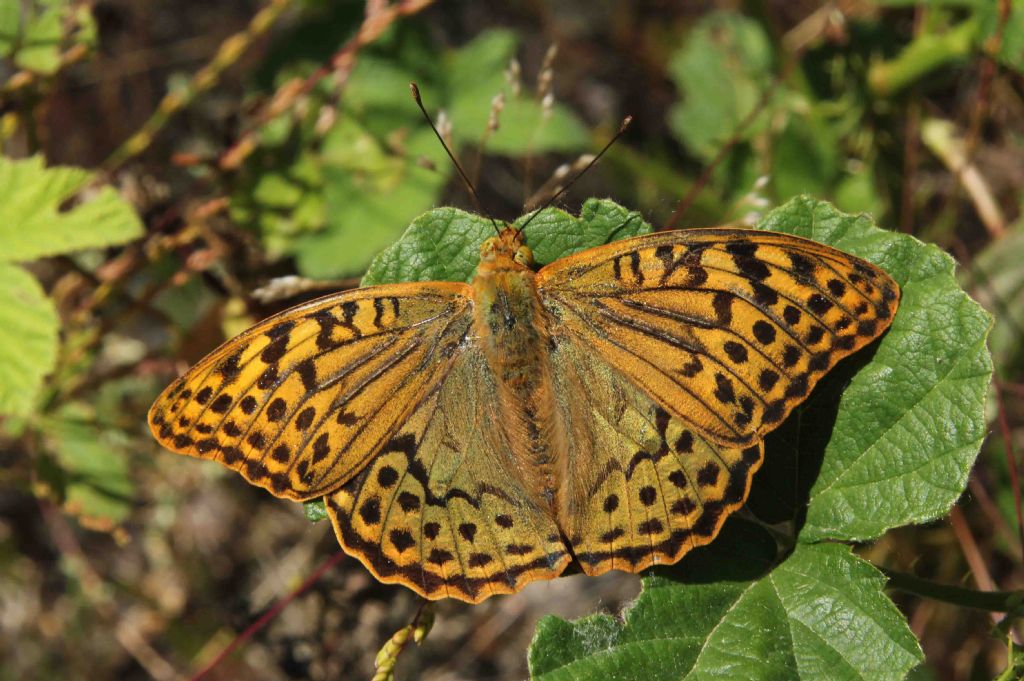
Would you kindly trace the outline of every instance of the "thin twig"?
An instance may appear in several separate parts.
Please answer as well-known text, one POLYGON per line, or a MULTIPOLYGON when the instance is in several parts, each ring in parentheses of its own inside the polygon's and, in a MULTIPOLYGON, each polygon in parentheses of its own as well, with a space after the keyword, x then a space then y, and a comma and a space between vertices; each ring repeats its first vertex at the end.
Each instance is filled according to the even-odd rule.
POLYGON ((238 61, 242 54, 261 36, 268 31, 294 0, 269 0, 268 5, 254 15, 245 29, 225 39, 211 61, 197 71, 184 90, 168 92, 161 101, 156 110, 145 123, 107 158, 101 167, 108 173, 114 171, 129 159, 147 149, 171 117, 192 103, 196 97, 212 88, 226 69, 238 61))
POLYGON ((373 3, 368 4, 365 18, 358 32, 324 65, 305 78, 294 78, 282 84, 269 101, 253 118, 248 128, 235 143, 220 156, 218 166, 223 170, 236 170, 259 145, 261 126, 291 108, 300 97, 308 93, 324 78, 335 73, 335 91, 341 90, 354 67, 359 50, 376 39, 397 19, 417 13, 434 2, 434 0, 402 0, 390 6, 373 3))
POLYGON ((959 506, 953 506, 950 512, 949 520, 955 535, 961 547, 964 556, 970 568, 975 582, 982 591, 995 591, 995 584, 990 574, 969 526, 959 506))
POLYGON ((782 71, 777 75, 763 92, 758 101, 737 126, 730 138, 726 141, 677 205, 674 211, 661 229, 666 230, 675 229, 680 220, 706 185, 714 171, 732 149, 741 139, 744 132, 759 116, 775 94, 779 85, 785 81, 797 60, 793 59, 786 64, 782 71))
MULTIPOLYGON (((909 100, 904 128, 904 148, 900 202, 899 223, 900 230, 905 233, 913 233, 914 198, 916 186, 916 174, 920 147, 919 131, 921 115, 921 106, 919 97, 913 95, 909 100)), ((926 8, 920 5, 915 8, 913 33, 915 38, 921 34, 926 8)), ((918 90, 915 84, 914 91, 918 90)))
POLYGON ((199 681, 209 674, 212 670, 233 652, 271 622, 283 609, 313 586, 321 577, 346 557, 345 551, 340 550, 322 564, 293 591, 280 599, 269 609, 226 646, 213 660, 192 677, 190 681, 199 681))

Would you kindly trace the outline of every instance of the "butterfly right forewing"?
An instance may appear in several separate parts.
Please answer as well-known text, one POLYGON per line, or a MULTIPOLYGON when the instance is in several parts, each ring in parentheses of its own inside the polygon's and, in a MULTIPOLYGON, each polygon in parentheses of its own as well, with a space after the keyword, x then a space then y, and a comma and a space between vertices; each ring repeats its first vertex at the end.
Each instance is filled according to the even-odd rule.
POLYGON ((302 501, 331 492, 358 473, 403 423, 411 411, 447 374, 472 324, 471 290, 464 283, 428 282, 378 286, 339 293, 286 311, 264 321, 218 348, 166 389, 148 414, 152 431, 162 445, 180 453, 221 462, 276 495, 302 501))

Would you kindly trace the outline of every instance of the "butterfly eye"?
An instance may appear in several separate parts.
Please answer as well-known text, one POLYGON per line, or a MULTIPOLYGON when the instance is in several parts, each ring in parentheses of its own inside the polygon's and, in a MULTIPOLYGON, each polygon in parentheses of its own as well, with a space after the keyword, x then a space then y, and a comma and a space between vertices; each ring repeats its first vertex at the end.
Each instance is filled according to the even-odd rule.
POLYGON ((497 241, 494 237, 488 239, 481 245, 480 254, 482 260, 492 260, 497 247, 497 241))
POLYGON ((534 262, 532 251, 529 247, 523 245, 518 248, 514 257, 515 262, 525 266, 532 266, 534 262))

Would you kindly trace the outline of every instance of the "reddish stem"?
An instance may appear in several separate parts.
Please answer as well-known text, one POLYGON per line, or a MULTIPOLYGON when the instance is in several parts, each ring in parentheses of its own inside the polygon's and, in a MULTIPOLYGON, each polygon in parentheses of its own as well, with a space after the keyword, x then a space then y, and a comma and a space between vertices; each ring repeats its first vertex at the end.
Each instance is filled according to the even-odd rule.
POLYGON ((1001 436, 1004 441, 1006 457, 1010 476, 1018 527, 1018 538, 1021 543, 1022 555, 1022 561, 1024 561, 1024 511, 1022 511, 1022 496, 1017 461, 1013 448, 1012 439, 1002 395, 1000 382, 996 380, 994 385, 998 416, 997 420, 1001 436))
POLYGON ((191 681, 199 681, 207 675, 221 662, 244 643, 267 625, 291 602, 310 588, 329 570, 338 564, 347 555, 340 549, 336 554, 319 566, 305 581, 289 594, 280 599, 268 610, 240 634, 228 645, 203 669, 191 677, 191 681))

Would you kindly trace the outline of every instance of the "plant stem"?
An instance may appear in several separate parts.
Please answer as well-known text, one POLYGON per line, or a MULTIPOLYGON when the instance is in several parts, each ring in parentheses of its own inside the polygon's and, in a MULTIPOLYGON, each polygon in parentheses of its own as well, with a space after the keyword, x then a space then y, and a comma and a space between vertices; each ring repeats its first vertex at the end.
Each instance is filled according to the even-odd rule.
POLYGON ((973 49, 978 29, 977 21, 971 18, 941 34, 925 33, 916 38, 897 56, 892 60, 874 63, 870 68, 868 74, 868 82, 874 94, 883 97, 891 96, 915 82, 933 70, 967 58, 973 49))
POLYGON ((268 31, 293 0, 270 0, 266 6, 254 15, 245 29, 231 36, 224 41, 210 62, 197 71, 185 89, 167 92, 157 109, 142 126, 107 158, 103 165, 104 170, 111 172, 121 166, 124 162, 148 148, 156 136, 174 115, 191 104, 201 94, 212 88, 226 69, 235 64, 245 51, 260 37, 268 31))
POLYGON ((1024 591, 981 591, 944 584, 920 578, 913 575, 884 568, 879 568, 889 581, 888 586, 894 589, 943 602, 970 608, 994 612, 1004 612, 1011 616, 1024 616, 1024 591))

